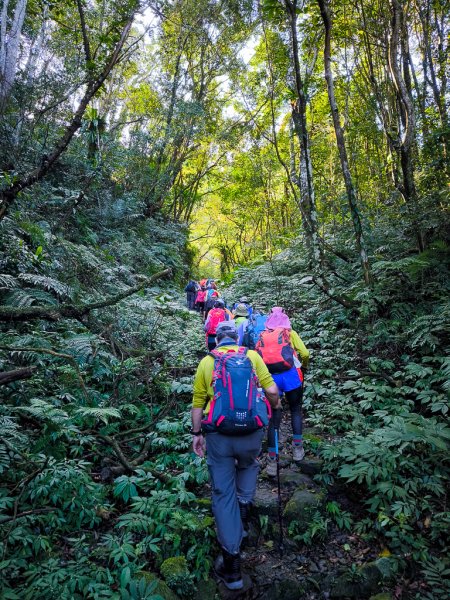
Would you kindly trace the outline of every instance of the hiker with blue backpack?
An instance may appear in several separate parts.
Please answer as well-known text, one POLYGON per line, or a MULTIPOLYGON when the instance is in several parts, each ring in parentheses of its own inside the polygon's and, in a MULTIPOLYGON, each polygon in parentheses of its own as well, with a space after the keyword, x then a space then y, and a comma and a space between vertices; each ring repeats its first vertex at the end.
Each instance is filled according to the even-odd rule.
POLYGON ((215 282, 211 282, 206 288, 205 302, 204 311, 204 319, 206 320, 210 311, 214 306, 215 302, 220 296, 216 286, 215 282))
POLYGON ((253 309, 249 300, 247 296, 242 296, 239 300, 239 301, 234 303, 232 307, 232 311, 234 312, 238 306, 239 305, 243 305, 246 307, 247 311, 247 316, 251 316, 253 309))
POLYGON ((238 303, 235 307, 233 311, 233 318, 236 326, 238 330, 238 343, 242 345, 243 332, 246 326, 248 317, 249 315, 249 311, 246 305, 242 303, 238 303))
MULTIPOLYGON (((305 454, 303 446, 302 425, 303 375, 302 368, 306 369, 309 362, 309 352, 297 332, 293 330, 288 316, 281 307, 273 307, 265 323, 265 330, 261 332, 256 348, 266 365, 280 391, 285 396, 291 412, 292 438, 292 446, 293 460, 297 462, 303 460, 305 454)), ((273 411, 268 430, 268 460, 265 474, 274 478, 277 474, 275 430, 279 431, 281 420, 281 410, 277 409, 273 411)))
POLYGON ((194 379, 192 413, 193 450, 200 458, 206 453, 212 489, 212 509, 215 517, 218 540, 223 550, 215 563, 215 572, 229 590, 240 590, 243 586, 240 550, 242 540, 248 525, 249 511, 254 497, 259 469, 257 458, 260 452, 264 426, 268 424, 271 410, 280 407, 278 388, 262 359, 257 352, 238 346, 236 325, 232 320, 218 324, 216 332, 217 348, 201 360, 194 379))
POLYGON ((268 316, 264 312, 264 307, 256 305, 251 314, 244 325, 244 322, 239 328, 240 343, 250 349, 255 349, 261 333, 265 328, 268 316))

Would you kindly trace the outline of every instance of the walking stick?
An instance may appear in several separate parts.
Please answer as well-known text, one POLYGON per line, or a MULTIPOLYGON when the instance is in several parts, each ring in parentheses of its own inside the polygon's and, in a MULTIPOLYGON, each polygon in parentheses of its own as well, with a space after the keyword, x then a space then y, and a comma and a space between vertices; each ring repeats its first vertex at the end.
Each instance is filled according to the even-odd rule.
POLYGON ((278 428, 274 428, 275 440, 276 463, 277 467, 277 480, 278 502, 278 510, 279 532, 279 548, 280 558, 282 558, 284 549, 283 542, 283 534, 282 511, 281 486, 280 479, 279 449, 278 440, 279 435, 278 428))

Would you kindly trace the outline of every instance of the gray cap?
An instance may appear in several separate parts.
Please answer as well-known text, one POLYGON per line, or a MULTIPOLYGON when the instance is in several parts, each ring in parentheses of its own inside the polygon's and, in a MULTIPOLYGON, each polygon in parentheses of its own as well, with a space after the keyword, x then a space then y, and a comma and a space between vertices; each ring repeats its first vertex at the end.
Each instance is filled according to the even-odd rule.
POLYGON ((216 332, 216 336, 222 335, 224 336, 237 337, 238 334, 235 323, 232 321, 222 321, 224 322, 220 322, 217 326, 216 332))

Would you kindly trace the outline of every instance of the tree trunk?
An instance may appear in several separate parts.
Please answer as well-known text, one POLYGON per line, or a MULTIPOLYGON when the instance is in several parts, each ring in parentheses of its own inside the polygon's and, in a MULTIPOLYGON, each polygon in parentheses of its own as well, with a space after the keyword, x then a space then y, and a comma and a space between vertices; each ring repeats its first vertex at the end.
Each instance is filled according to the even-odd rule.
POLYGON ((357 202, 356 194, 350 171, 344 135, 340 122, 339 112, 335 96, 334 87, 334 82, 331 67, 331 29, 332 25, 329 7, 326 0, 318 0, 320 10, 325 30, 324 60, 325 76, 336 138, 346 191, 355 233, 356 244, 364 277, 366 284, 370 284, 371 280, 370 267, 357 202))
POLYGON ((324 260, 318 232, 318 222, 316 206, 309 138, 306 116, 307 102, 305 94, 305 84, 301 72, 298 46, 297 25, 297 0, 285 0, 285 5, 289 20, 291 48, 294 70, 294 81, 297 98, 292 103, 292 119, 299 142, 300 148, 299 176, 296 180, 300 191, 300 199, 306 219, 304 225, 305 233, 309 239, 314 264, 323 265, 324 260))
POLYGON ((25 16, 27 0, 17 0, 11 26, 7 31, 7 13, 9 0, 3 0, 3 4, 1 16, 0 37, 0 111, 3 111, 4 106, 8 99, 14 82, 18 64, 21 34, 25 16))
MULTIPOLYGON (((403 128, 399 142, 399 149, 403 181, 402 191, 405 201, 409 206, 412 221, 420 253, 424 250, 424 242, 417 216, 417 194, 414 179, 414 173, 413 152, 415 140, 415 129, 416 125, 414 105, 408 86, 409 73, 407 63, 404 68, 404 72, 402 76, 398 61, 401 37, 407 36, 403 21, 403 9, 398 0, 392 0, 392 29, 389 44, 389 67, 399 100, 401 117, 403 128), (404 76, 407 72, 406 81, 404 76)), ((402 47, 406 46, 403 39, 402 47)))

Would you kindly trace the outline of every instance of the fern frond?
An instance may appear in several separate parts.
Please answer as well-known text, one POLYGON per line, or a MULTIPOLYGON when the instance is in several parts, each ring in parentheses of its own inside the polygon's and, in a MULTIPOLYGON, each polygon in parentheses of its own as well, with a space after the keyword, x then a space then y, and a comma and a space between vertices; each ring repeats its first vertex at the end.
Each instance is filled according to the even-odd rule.
POLYGON ((13 306, 19 308, 32 306, 35 302, 35 298, 34 298, 26 291, 22 289, 18 289, 11 292, 7 293, 3 299, 3 304, 6 306, 13 306))
POLYGON ((63 351, 73 355, 77 362, 81 364, 87 363, 94 353, 94 347, 102 342, 97 337, 86 334, 79 334, 65 340, 63 348, 63 351))
POLYGON ((76 410, 74 414, 83 417, 94 417, 95 419, 103 421, 106 424, 108 424, 108 418, 121 418, 121 412, 117 409, 113 408, 87 407, 81 407, 76 410))
POLYGON ((27 412, 35 417, 35 418, 43 420, 48 420, 56 424, 66 423, 70 416, 63 410, 44 400, 36 398, 30 400, 31 405, 26 407, 20 407, 18 410, 27 412))
POLYGON ((51 277, 44 276, 28 273, 21 273, 18 278, 22 281, 33 286, 49 291, 54 292, 58 297, 63 298, 72 298, 73 290, 68 286, 51 277))
POLYGON ((6 306, 12 306, 20 308, 29 307, 36 304, 49 305, 53 306, 58 304, 57 300, 52 295, 47 292, 42 290, 24 289, 15 289, 6 294, 3 300, 3 304, 6 306))
POLYGON ((0 274, 0 288, 5 288, 9 289, 18 287, 18 281, 14 276, 7 274, 0 274))

